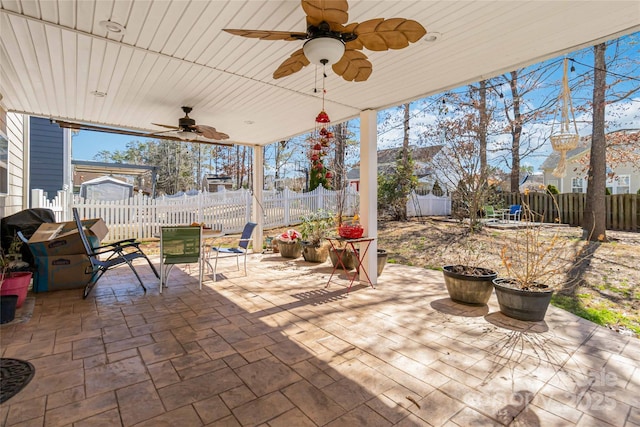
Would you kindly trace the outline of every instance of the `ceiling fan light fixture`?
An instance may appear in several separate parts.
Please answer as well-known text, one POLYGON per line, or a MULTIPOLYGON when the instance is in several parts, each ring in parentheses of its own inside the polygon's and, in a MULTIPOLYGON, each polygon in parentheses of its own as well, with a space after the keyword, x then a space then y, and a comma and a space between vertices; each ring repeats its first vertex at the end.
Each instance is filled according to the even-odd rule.
POLYGON ((195 141, 198 135, 196 132, 194 132, 186 130, 179 130, 176 132, 176 136, 181 139, 187 141, 195 141))
POLYGON ((345 45, 341 40, 331 37, 321 37, 317 38, 311 39, 304 43, 303 50, 304 54, 309 61, 317 65, 329 65, 338 62, 342 57, 345 51, 345 45))

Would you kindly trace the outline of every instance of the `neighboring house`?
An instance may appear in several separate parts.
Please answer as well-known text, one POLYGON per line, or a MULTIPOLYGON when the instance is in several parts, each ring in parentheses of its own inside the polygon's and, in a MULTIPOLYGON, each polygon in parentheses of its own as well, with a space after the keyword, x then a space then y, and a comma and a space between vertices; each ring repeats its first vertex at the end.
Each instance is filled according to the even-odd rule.
MULTIPOLYGON (((409 148, 414 164, 414 173, 418 180, 418 187, 430 191, 436 181, 436 174, 432 166, 434 158, 439 154, 443 147, 442 145, 421 147, 411 146, 409 148)), ((391 173, 395 170, 397 159, 402 150, 402 147, 378 150, 377 156, 378 166, 378 174, 385 173, 391 173)), ((358 191, 360 180, 360 172, 359 165, 357 165, 347 172, 347 182, 358 191)), ((439 185, 443 186, 442 181, 439 185)))
POLYGON ((133 185, 133 190, 137 193, 141 193, 154 196, 155 192, 157 176, 157 167, 153 166, 119 163, 109 163, 79 160, 71 160, 73 172, 73 194, 80 194, 81 190, 81 185, 86 182, 107 176, 127 183, 127 185, 133 185))
MULTIPOLYGON (((543 163, 540 168, 543 172, 545 186, 554 185, 562 193, 585 193, 587 188, 587 161, 591 146, 591 136, 581 138, 577 148, 567 153, 566 168, 566 173, 564 177, 557 177, 552 173, 560 161, 560 154, 554 151, 543 163)), ((640 188, 640 164, 635 159, 640 158, 640 147, 637 143, 631 147, 627 148, 628 160, 623 162, 621 156, 613 153, 614 149, 608 142, 623 134, 638 136, 640 130, 621 130, 607 134, 608 147, 607 152, 607 163, 615 166, 607 168, 607 187, 612 194, 635 194, 640 188), (615 157, 615 161, 611 160, 615 157)))
POLYGON ((38 189, 44 190, 50 199, 56 196, 57 192, 65 187, 69 188, 71 183, 68 159, 70 158, 71 148, 71 130, 62 128, 48 119, 37 117, 29 117, 29 148, 30 157, 29 168, 30 172, 29 183, 29 190, 38 189))

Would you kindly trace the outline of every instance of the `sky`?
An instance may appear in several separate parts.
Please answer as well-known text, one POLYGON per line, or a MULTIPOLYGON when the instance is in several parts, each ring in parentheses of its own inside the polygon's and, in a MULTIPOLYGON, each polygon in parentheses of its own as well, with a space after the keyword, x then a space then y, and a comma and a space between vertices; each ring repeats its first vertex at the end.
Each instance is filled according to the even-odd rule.
MULTIPOLYGON (((88 131, 79 131, 72 139, 72 158, 78 160, 94 160, 98 152, 105 150, 113 152, 119 150, 125 150, 127 143, 141 138, 131 136, 88 131)), ((397 146, 398 141, 402 142, 402 113, 398 106, 378 113, 378 147, 382 149, 397 146), (397 124, 383 127, 381 118, 390 114, 397 124)), ((640 128, 640 96, 621 104, 607 107, 607 119, 611 126, 608 130, 613 130, 621 128, 640 128)), ((442 94, 412 102, 411 113, 411 140, 417 140, 417 134, 430 122, 436 120, 437 108, 432 99, 445 99, 442 94)), ((576 79, 582 73, 588 72, 593 62, 592 49, 588 48, 567 56, 577 59, 575 65, 576 70, 570 74, 569 79, 576 79)), ((551 151, 550 143, 536 155, 523 159, 523 166, 532 165, 536 170, 551 151)), ((579 124, 579 134, 584 135, 590 134, 590 119, 586 120, 577 114, 576 120, 579 124)), ((557 65, 557 69, 550 79, 559 80, 562 75, 561 58, 556 58, 545 62, 553 65, 557 65)), ((550 126, 538 125, 537 127, 524 130, 533 133, 537 131, 542 139, 550 126)), ((640 53, 635 45, 631 44, 630 57, 640 62, 640 53)), ((458 88, 451 92, 464 90, 464 88, 458 88)), ((638 38, 638 32, 630 37, 638 38)), ((507 94, 509 90, 507 86, 503 91, 507 94)), ((638 80, 629 84, 638 85, 638 80)), ((546 95, 542 91, 540 96, 546 95)), ((577 96, 586 96, 584 93, 577 96)))
POLYGON ((103 132, 85 131, 80 131, 72 137, 72 158, 75 160, 86 160, 93 161, 96 154, 101 151, 105 150, 113 152, 126 150, 126 144, 132 141, 139 140, 141 138, 126 135, 112 134, 103 132))

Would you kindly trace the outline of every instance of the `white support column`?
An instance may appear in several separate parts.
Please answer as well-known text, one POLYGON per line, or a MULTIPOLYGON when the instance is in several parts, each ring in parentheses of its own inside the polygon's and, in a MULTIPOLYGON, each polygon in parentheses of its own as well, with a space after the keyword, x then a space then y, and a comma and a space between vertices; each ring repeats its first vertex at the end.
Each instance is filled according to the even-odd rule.
POLYGON ((263 197, 264 179, 264 146, 254 146, 253 165, 253 190, 252 188, 253 198, 252 202, 253 210, 252 215, 257 224, 253 234, 253 247, 254 253, 262 253, 264 222, 263 197))
MULTIPOLYGON (((373 237, 377 239, 377 140, 377 111, 373 110, 366 110, 361 112, 360 119, 360 221, 364 229, 364 235, 368 237, 373 237)), ((374 240, 371 244, 363 263, 366 270, 373 284, 377 284, 377 240, 374 240)))

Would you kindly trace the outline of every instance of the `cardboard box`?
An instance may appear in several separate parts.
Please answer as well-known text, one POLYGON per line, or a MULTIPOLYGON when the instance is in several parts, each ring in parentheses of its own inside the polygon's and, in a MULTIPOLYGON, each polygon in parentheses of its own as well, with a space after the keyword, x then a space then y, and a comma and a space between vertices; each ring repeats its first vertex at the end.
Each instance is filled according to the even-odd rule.
MULTIPOLYGON (((42 223, 28 241, 29 247, 34 257, 38 257, 85 254, 86 253, 76 226, 74 221, 59 223, 42 223)), ((108 233, 108 228, 101 218, 81 221, 87 232, 87 235, 92 246, 98 246, 102 240, 108 233)))
POLYGON ((85 254, 80 255, 66 255, 47 257, 35 257, 35 264, 37 268, 37 272, 34 276, 33 287, 34 292, 40 292, 69 289, 84 288, 91 278, 91 263, 89 259, 85 254))

